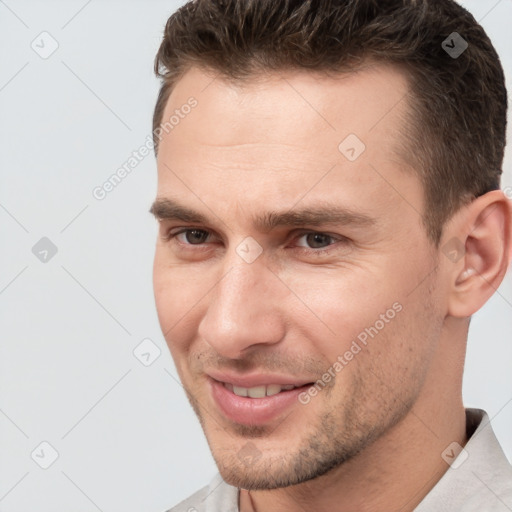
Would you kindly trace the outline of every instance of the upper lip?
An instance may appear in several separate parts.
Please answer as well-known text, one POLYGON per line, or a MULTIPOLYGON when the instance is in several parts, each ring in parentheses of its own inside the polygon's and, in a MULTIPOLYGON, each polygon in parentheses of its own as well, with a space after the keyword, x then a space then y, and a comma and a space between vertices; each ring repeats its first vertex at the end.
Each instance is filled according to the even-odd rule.
POLYGON ((313 382, 311 379, 307 380, 294 377, 276 374, 272 374, 254 373, 243 375, 227 372, 207 371, 207 375, 214 380, 224 383, 228 383, 238 387, 249 388, 266 385, 276 384, 279 385, 293 385, 299 387, 313 382))

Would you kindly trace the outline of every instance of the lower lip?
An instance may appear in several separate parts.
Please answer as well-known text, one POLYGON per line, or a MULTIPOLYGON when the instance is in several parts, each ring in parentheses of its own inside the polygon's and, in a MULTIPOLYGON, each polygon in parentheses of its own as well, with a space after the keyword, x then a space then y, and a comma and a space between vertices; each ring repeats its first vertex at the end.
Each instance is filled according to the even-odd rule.
POLYGON ((298 403, 298 396, 313 384, 310 384, 289 390, 282 391, 274 395, 261 398, 241 397, 228 390, 221 382, 211 379, 209 379, 214 400, 222 412, 227 418, 236 423, 253 426, 266 424, 278 417, 294 405, 298 403))

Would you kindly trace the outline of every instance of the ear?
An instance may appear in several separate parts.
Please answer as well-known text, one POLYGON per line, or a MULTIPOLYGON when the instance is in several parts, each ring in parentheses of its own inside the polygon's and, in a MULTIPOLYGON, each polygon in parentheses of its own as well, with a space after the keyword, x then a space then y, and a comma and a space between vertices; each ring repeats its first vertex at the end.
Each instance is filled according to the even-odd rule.
POLYGON ((463 208, 449 221, 441 243, 441 258, 447 258, 443 263, 446 267, 449 275, 448 314, 455 317, 469 317, 481 308, 499 287, 506 273, 511 260, 512 252, 512 203, 500 189, 482 195, 463 208))

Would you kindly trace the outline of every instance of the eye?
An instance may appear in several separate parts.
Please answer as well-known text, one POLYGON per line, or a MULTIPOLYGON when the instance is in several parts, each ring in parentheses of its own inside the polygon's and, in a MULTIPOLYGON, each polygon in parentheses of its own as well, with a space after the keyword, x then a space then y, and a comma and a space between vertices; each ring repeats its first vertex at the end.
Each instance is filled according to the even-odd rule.
POLYGON ((210 234, 210 233, 204 230, 198 229, 187 229, 175 234, 176 237, 180 242, 195 245, 201 244, 206 242, 210 234))
POLYGON ((298 239, 297 246, 302 247, 313 249, 323 249, 328 247, 333 244, 338 240, 332 236, 324 233, 316 232, 311 232, 301 235, 298 239))
MULTIPOLYGON (((313 231, 304 231, 298 233, 294 238, 292 245, 297 251, 305 255, 318 256, 325 256, 334 250, 345 248, 349 241, 346 237, 313 231)), ((163 238, 166 242, 171 242, 177 251, 209 251, 221 241, 216 234, 208 230, 195 227, 188 227, 175 230, 169 230, 163 238)))
POLYGON ((205 243, 208 239, 211 234, 208 231, 200 229, 182 229, 182 230, 168 235, 168 238, 171 239, 175 238, 179 242, 183 244, 190 245, 199 245, 205 243))

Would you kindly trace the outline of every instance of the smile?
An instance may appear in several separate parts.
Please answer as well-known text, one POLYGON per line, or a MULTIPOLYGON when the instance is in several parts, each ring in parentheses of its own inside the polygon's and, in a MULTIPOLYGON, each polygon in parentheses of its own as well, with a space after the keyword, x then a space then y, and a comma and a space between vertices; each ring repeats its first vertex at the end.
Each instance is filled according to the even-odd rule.
POLYGON ((276 383, 266 384, 259 382, 255 385, 251 382, 246 382, 244 387, 240 381, 236 383, 219 381, 210 377, 209 379, 211 399, 222 416, 233 423, 252 426, 269 424, 277 420, 285 414, 289 415, 295 407, 304 407, 299 401, 299 395, 314 383, 309 382, 305 384, 299 383, 276 383))

